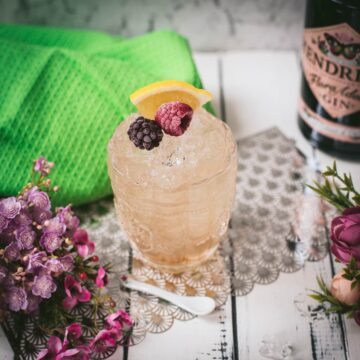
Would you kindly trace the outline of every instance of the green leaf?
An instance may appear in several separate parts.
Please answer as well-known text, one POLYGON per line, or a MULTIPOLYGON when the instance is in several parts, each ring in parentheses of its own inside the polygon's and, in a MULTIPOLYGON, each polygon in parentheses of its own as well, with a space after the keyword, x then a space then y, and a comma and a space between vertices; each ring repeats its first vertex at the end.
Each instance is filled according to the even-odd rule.
POLYGON ((330 307, 326 309, 326 312, 332 313, 336 312, 340 312, 341 310, 342 309, 337 306, 330 306, 330 307))
POLYGON ((360 195, 358 194, 357 194, 353 196, 352 199, 355 203, 356 205, 360 205, 360 195))
POLYGON ((309 294, 308 296, 313 299, 317 301, 322 302, 323 300, 323 296, 318 294, 314 294, 316 293, 312 294, 309 294))
POLYGON ((333 176, 334 174, 333 170, 329 168, 323 172, 322 173, 323 176, 333 176))
POLYGON ((349 281, 353 280, 353 276, 350 274, 345 274, 347 273, 344 274, 341 276, 347 280, 351 280, 349 281))
POLYGON ((336 160, 334 160, 333 163, 332 168, 335 174, 336 172, 337 174, 337 167, 336 160))

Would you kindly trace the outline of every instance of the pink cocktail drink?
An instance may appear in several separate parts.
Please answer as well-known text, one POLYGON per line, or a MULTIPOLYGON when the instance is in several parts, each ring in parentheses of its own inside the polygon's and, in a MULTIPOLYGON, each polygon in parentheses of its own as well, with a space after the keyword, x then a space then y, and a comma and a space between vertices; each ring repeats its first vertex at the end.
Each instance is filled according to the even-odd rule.
POLYGON ((116 210, 122 227, 132 245, 144 261, 161 270, 180 272, 196 267, 212 256, 218 247, 221 238, 226 232, 235 195, 237 156, 236 144, 229 128, 226 124, 200 107, 194 112, 190 126, 182 136, 164 136, 160 145, 150 151, 139 149, 131 142, 127 133, 130 125, 139 115, 133 114, 120 124, 109 144, 108 168, 114 193, 116 210))

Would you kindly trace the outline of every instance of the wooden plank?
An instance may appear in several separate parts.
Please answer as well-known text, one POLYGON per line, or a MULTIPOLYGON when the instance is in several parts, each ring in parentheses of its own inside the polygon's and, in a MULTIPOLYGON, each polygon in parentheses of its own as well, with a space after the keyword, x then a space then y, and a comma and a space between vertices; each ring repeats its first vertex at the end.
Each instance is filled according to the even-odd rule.
POLYGON ((3 360, 12 360, 13 358, 13 352, 11 347, 1 327, 0 330, 0 359, 3 360))
MULTIPOLYGON (((245 297, 238 297, 236 303, 237 307, 239 359, 260 359, 259 351, 260 343, 264 337, 273 336, 277 339, 287 339, 293 348, 295 358, 304 359, 346 359, 342 328, 337 316, 314 320, 310 317, 301 316, 294 303, 300 296, 304 298, 303 304, 306 309, 310 306, 306 294, 306 288, 316 288, 316 275, 321 274, 326 278, 331 277, 331 264, 328 257, 319 263, 307 263, 304 269, 294 274, 282 274, 273 284, 265 286, 256 285, 253 291, 245 297)), ((226 54, 222 57, 224 93, 227 120, 238 138, 242 138, 270 127, 276 125, 288 136, 296 139, 306 154, 311 156, 311 148, 301 135, 296 123, 296 108, 299 91, 299 70, 294 53, 240 52, 226 54)))
POLYGON ((294 138, 302 151, 309 157, 312 152, 312 148, 302 135, 298 129, 296 119, 298 98, 300 86, 300 74, 297 59, 294 52, 253 52, 246 51, 242 52, 231 52, 223 55, 223 61, 226 107, 228 121, 237 139, 243 138, 261 131, 272 126, 277 126, 289 137, 294 138))
POLYGON ((144 341, 138 345, 130 349, 129 356, 129 360, 160 359, 185 360, 206 360, 210 359, 217 360, 231 360, 232 345, 231 320, 228 316, 231 312, 231 304, 228 300, 226 305, 221 309, 208 316, 196 318, 189 321, 176 321, 170 330, 161 334, 147 334, 144 341))

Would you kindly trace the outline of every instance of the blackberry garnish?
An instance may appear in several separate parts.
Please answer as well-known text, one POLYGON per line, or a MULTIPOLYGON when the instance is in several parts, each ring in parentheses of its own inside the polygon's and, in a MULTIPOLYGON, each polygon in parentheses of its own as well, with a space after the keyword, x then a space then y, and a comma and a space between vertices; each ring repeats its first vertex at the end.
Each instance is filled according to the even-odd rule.
POLYGON ((129 137, 129 139, 133 142, 135 146, 141 149, 151 150, 156 147, 158 147, 163 137, 163 132, 160 126, 154 121, 147 119, 143 117, 138 117, 130 126, 127 133, 129 137))

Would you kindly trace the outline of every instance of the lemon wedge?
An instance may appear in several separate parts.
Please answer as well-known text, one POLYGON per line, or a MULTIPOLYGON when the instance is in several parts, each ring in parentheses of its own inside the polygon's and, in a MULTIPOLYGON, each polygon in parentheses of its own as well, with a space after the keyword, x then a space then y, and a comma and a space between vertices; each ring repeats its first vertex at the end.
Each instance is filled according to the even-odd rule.
POLYGON ((166 81, 161 81, 150 84, 134 92, 130 97, 131 102, 137 107, 139 112, 146 118, 154 120, 157 109, 163 104, 169 102, 178 101, 186 104, 195 109, 203 105, 212 99, 212 94, 205 90, 199 89, 188 83, 176 80, 164 80, 166 81))

